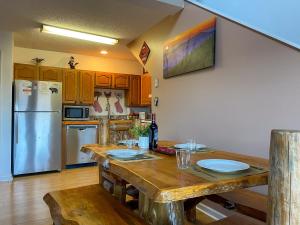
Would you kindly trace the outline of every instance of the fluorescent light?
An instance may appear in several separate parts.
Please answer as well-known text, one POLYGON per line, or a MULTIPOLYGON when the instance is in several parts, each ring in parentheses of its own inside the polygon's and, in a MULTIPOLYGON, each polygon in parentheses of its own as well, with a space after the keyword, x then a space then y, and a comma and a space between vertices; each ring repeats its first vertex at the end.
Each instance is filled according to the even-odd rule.
POLYGON ((116 39, 102 36, 85 33, 60 28, 46 25, 42 25, 42 27, 41 31, 44 32, 58 35, 75 38, 78 39, 90 41, 100 43, 112 45, 114 45, 118 43, 118 40, 116 39))
POLYGON ((103 55, 104 55, 108 54, 108 51, 104 50, 102 50, 99 52, 103 55))

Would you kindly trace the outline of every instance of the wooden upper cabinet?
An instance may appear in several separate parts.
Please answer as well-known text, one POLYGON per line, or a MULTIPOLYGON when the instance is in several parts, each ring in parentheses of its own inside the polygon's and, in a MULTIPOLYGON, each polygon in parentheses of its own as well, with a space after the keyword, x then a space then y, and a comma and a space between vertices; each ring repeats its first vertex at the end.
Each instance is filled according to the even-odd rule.
POLYGON ((149 74, 145 74, 141 76, 141 105, 146 106, 147 106, 151 105, 151 101, 152 97, 151 92, 152 94, 151 83, 152 82, 151 75, 149 74))
POLYGON ((113 74, 113 88, 120 89, 128 89, 129 87, 129 76, 126 74, 113 74))
POLYGON ((51 81, 60 82, 62 81, 62 70, 61 68, 51 67, 50 67, 43 66, 39 67, 39 80, 47 81, 51 81))
POLYGON ((87 105, 93 104, 94 98, 94 84, 95 72, 91 71, 80 71, 79 74, 79 85, 80 87, 79 104, 89 104, 87 105))
POLYGON ((140 106, 141 102, 141 76, 137 75, 131 75, 129 78, 129 89, 127 92, 127 105, 130 106, 140 106))
POLYGON ((14 79, 23 80, 38 80, 38 67, 34 65, 21 64, 15 63, 14 66, 14 79))
POLYGON ((66 104, 73 104, 77 103, 78 93, 78 71, 69 69, 64 69, 63 72, 63 103, 66 104))
POLYGON ((95 85, 96 87, 107 88, 111 88, 112 86, 112 74, 107 73, 103 72, 96 72, 95 79, 95 85))

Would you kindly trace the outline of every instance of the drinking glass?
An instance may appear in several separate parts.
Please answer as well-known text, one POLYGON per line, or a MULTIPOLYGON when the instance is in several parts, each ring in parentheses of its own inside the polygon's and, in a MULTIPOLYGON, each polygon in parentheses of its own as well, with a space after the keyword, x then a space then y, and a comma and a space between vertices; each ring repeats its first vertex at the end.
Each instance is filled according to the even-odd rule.
POLYGON ((191 151, 188 149, 176 149, 176 153, 177 167, 180 169, 188 169, 186 168, 190 167, 191 159, 190 161, 191 155, 191 151))
POLYGON ((190 139, 187 141, 187 148, 191 151, 195 151, 196 149, 196 142, 194 138, 190 139))
POLYGON ((126 141, 126 145, 128 149, 132 149, 134 144, 134 140, 130 139, 127 139, 126 141))

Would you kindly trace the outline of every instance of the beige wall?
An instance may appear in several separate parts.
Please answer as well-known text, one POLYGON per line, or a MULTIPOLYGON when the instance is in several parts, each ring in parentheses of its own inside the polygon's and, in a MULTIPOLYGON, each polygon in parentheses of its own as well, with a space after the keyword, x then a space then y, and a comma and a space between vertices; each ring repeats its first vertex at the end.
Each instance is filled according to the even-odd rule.
POLYGON ((290 129, 300 129, 300 52, 280 44, 245 28, 221 18, 217 19, 216 56, 216 64, 214 68, 203 70, 164 80, 162 76, 162 45, 165 40, 178 34, 212 16, 212 14, 190 4, 186 3, 183 11, 175 16, 167 19, 142 35, 142 36, 129 46, 137 57, 143 41, 147 42, 151 49, 150 57, 146 67, 150 73, 160 79, 160 88, 153 88, 153 96, 160 97, 160 105, 153 110, 157 112, 160 139, 175 139, 183 141, 191 137, 196 137, 197 141, 212 147, 268 158, 270 130, 275 128, 290 129))
POLYGON ((114 59, 106 57, 94 57, 82 55, 60 52, 49 51, 16 47, 14 49, 14 62, 19 63, 23 63, 28 64, 32 63, 30 59, 38 57, 41 58, 45 58, 45 62, 41 65, 67 68, 69 67, 68 63, 70 56, 74 56, 75 60, 79 62, 78 66, 76 68, 80 69, 89 70, 101 71, 108 72, 115 72, 133 74, 142 74, 142 67, 137 61, 127 60, 114 59))
POLYGON ((13 68, 13 34, 10 32, 4 32, 0 31, 0 181, 8 181, 12 180, 11 169, 11 136, 12 100, 12 90, 13 68))

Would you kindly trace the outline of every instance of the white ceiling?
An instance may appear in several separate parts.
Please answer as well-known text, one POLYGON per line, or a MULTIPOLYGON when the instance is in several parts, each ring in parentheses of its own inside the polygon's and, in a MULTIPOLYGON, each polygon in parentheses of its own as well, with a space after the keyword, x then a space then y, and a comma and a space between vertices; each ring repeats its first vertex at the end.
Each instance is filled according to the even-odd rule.
POLYGON ((100 56, 99 51, 104 49, 109 51, 108 57, 123 59, 134 59, 126 46, 126 44, 137 37, 145 31, 168 15, 173 14, 180 10, 180 7, 165 3, 158 0, 79 0, 75 1, 69 0, 0 0, 0 30, 5 30, 14 32, 15 46, 29 48, 73 53, 94 56, 100 56), (42 33, 40 31, 41 24, 45 24, 85 32, 117 38, 121 41, 115 46, 105 45, 48 34, 42 33))

